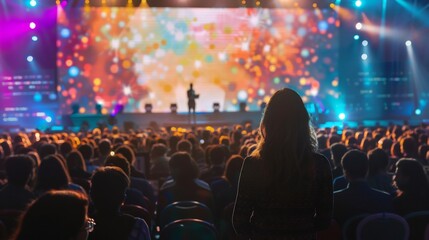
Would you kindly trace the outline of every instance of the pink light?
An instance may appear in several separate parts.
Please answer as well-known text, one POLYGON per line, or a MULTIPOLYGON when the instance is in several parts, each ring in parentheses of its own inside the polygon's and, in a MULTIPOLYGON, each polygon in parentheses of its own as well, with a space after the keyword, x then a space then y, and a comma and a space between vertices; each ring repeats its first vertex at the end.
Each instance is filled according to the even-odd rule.
POLYGON ((33 22, 32 21, 29 25, 30 29, 35 29, 36 28, 36 24, 33 22))

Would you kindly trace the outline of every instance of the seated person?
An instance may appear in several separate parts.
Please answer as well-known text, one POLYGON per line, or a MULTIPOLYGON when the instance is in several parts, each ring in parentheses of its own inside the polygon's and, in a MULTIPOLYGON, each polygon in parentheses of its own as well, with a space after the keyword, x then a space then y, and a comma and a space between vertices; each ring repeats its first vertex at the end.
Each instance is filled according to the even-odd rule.
POLYGON ((95 239, 99 240, 112 239, 118 240, 135 239, 143 240, 150 239, 150 234, 149 229, 146 223, 143 219, 137 218, 120 212, 120 209, 125 199, 127 189, 129 185, 129 180, 125 173, 118 167, 102 167, 97 169, 92 178, 92 186, 90 194, 96 211, 94 217, 96 224, 94 230, 89 236, 89 240, 95 239))
POLYGON ((73 191, 65 190, 61 190, 59 191, 49 191, 31 204, 26 211, 22 218, 14 239, 17 240, 58 240, 62 239, 77 240, 86 240, 88 236, 88 233, 92 231, 95 224, 93 220, 87 217, 88 199, 84 194, 73 191))
POLYGON ((224 168, 227 156, 226 155, 226 151, 224 148, 224 146, 219 144, 220 145, 214 145, 209 151, 209 156, 208 161, 209 169, 202 173, 200 177, 200 179, 210 184, 211 181, 222 176, 224 172, 224 168))
POLYGON ((198 168, 195 162, 189 153, 183 152, 177 152, 171 156, 169 163, 170 170, 172 178, 164 183, 160 190, 158 204, 158 214, 169 204, 178 201, 197 201, 204 204, 211 209, 214 210, 214 202, 212 193, 208 184, 203 181, 198 179, 198 168))
POLYGON ((410 213, 418 211, 429 211, 429 183, 421 163, 414 159, 401 158, 396 165, 396 172, 394 176, 394 184, 398 187, 399 191, 398 195, 393 201, 393 207, 395 212, 400 215, 404 216, 410 213))
POLYGON ((334 192, 334 218, 341 226, 347 220, 354 216, 367 213, 368 214, 383 212, 389 212, 393 211, 392 202, 393 197, 388 193, 371 188, 367 183, 366 178, 368 171, 368 159, 366 154, 358 150, 350 150, 342 157, 342 164, 345 177, 349 182, 348 187, 344 189, 334 192))
POLYGON ((28 156, 24 155, 14 155, 16 156, 11 156, 6 159, 6 172, 8 183, 0 191, 0 210, 8 209, 19 210, 24 210, 30 202, 34 199, 34 195, 28 186, 29 181, 34 177, 35 173, 35 164, 33 160, 28 156))

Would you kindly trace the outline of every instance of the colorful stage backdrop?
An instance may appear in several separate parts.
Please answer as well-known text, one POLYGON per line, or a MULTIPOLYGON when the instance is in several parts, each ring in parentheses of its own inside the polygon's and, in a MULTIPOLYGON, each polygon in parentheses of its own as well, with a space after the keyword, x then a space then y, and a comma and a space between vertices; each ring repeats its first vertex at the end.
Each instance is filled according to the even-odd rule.
POLYGON ((220 103, 222 111, 237 111, 241 102, 246 102, 249 110, 258 110, 261 103, 268 100, 270 95, 277 89, 288 86, 298 91, 311 108, 320 112, 332 110, 341 102, 337 69, 339 19, 333 9, 241 9, 127 8, 80 8, 64 10, 60 8, 58 19, 57 63, 59 84, 58 89, 62 111, 70 112, 70 106, 75 103, 79 104, 81 113, 95 113, 95 104, 101 104, 103 114, 111 113, 117 104, 124 105, 124 112, 144 112, 145 103, 152 103, 154 112, 169 112, 171 103, 177 103, 179 112, 187 111, 186 90, 192 82, 196 91, 201 96, 197 103, 197 111, 212 111, 213 102, 220 103))

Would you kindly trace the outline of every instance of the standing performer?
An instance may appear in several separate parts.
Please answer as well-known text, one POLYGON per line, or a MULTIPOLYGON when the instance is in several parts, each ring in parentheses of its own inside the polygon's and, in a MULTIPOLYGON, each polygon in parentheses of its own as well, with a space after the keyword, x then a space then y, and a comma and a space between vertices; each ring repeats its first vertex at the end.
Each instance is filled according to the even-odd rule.
POLYGON ((195 108, 196 106, 195 99, 197 99, 199 98, 199 94, 196 94, 193 88, 193 84, 191 82, 189 90, 187 91, 188 103, 188 105, 189 113, 190 115, 192 110, 194 115, 195 113, 195 108))

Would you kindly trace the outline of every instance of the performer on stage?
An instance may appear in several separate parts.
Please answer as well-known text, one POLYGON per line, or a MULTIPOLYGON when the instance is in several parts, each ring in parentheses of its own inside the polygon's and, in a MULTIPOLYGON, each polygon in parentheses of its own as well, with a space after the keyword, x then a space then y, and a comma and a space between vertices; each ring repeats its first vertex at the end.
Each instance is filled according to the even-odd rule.
POLYGON ((193 84, 191 82, 189 90, 187 91, 188 103, 188 104, 189 113, 190 115, 192 110, 194 115, 195 114, 195 110, 196 104, 195 99, 199 98, 199 94, 196 94, 193 88, 193 84))

